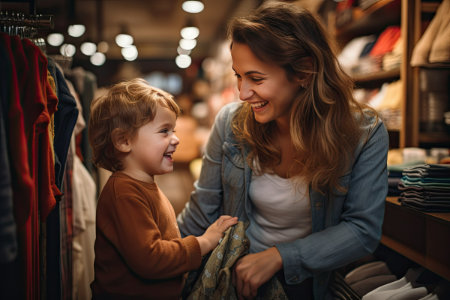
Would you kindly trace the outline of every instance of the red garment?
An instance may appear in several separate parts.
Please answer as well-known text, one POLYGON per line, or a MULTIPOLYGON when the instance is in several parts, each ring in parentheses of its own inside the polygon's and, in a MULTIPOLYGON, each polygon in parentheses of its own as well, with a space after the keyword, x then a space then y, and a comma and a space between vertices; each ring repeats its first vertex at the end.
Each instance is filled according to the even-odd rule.
POLYGON ((55 197, 55 193, 60 194, 55 184, 55 176, 53 154, 50 142, 49 127, 51 117, 57 109, 57 98, 47 80, 47 60, 38 47, 25 38, 22 42, 22 47, 28 61, 29 71, 24 81, 19 83, 24 89, 22 104, 25 114, 31 116, 25 126, 26 131, 29 148, 31 149, 30 158, 30 166, 33 174, 34 186, 34 204, 32 205, 31 220, 32 248, 32 284, 31 289, 33 292, 30 299, 39 299, 40 291, 40 276, 39 233, 39 222, 45 220, 50 212, 55 206, 56 202, 55 197))
POLYGON ((20 276, 22 290, 21 299, 32 299, 34 291, 33 270, 33 255, 32 251, 33 247, 32 238, 31 219, 30 217, 33 211, 34 199, 34 184, 29 163, 29 154, 25 127, 26 128, 24 114, 22 103, 21 103, 23 88, 19 79, 23 79, 28 70, 28 65, 22 48, 20 39, 15 36, 9 36, 0 32, 0 40, 9 56, 11 64, 11 76, 9 84, 10 88, 8 103, 7 129, 8 139, 8 153, 11 163, 11 178, 13 193, 14 212, 17 229, 19 251, 18 253, 21 265, 20 276))
POLYGON ((13 52, 12 44, 21 42, 18 37, 12 37, 0 32, 0 42, 10 57, 11 65, 11 76, 9 84, 10 88, 10 99, 8 99, 7 124, 8 152, 11 163, 11 179, 13 191, 14 207, 14 214, 16 223, 19 229, 23 227, 30 214, 30 201, 32 198, 32 192, 34 187, 28 161, 28 153, 27 140, 25 134, 25 129, 24 114, 20 100, 20 90, 18 79, 18 75, 15 61, 15 57, 22 57, 21 63, 18 67, 20 72, 26 71, 27 65, 23 52, 18 49, 13 52))
POLYGON ((20 273, 21 299, 40 299, 40 266, 39 246, 40 216, 43 221, 55 204, 55 194, 59 192, 55 185, 53 155, 50 146, 48 127, 51 115, 55 112, 57 105, 56 95, 51 91, 47 79, 47 60, 38 47, 28 40, 22 40, 18 37, 0 33, 0 44, 9 56, 11 64, 11 76, 8 83, 10 90, 6 105, 7 109, 7 123, 8 155, 11 162, 11 169, 14 210, 19 245, 20 273))
POLYGON ((369 54, 372 56, 382 56, 392 51, 396 43, 400 37, 401 35, 401 28, 398 26, 389 26, 382 32, 375 43, 375 44, 369 54))
POLYGON ((55 183, 55 171, 53 155, 50 142, 50 137, 48 129, 51 117, 57 109, 58 100, 47 79, 47 60, 38 47, 25 38, 22 43, 30 64, 30 68, 26 98, 28 105, 43 106, 44 108, 38 116, 33 125, 36 136, 33 140, 32 149, 32 154, 33 168, 36 172, 35 182, 37 189, 38 200, 41 219, 45 220, 50 212, 54 207, 56 203, 55 195, 61 195, 55 183))

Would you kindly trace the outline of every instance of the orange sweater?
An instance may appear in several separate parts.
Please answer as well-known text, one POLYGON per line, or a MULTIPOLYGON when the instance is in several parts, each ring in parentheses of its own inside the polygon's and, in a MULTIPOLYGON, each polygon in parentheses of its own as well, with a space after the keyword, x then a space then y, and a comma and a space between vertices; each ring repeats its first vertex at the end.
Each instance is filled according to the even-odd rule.
POLYGON ((95 254, 95 277, 92 287, 94 299, 179 299, 181 293, 184 273, 199 267, 201 262, 201 254, 199 245, 194 235, 181 239, 172 205, 155 184, 142 182, 134 179, 121 172, 116 172, 109 179, 104 187, 99 199, 97 208, 95 254))

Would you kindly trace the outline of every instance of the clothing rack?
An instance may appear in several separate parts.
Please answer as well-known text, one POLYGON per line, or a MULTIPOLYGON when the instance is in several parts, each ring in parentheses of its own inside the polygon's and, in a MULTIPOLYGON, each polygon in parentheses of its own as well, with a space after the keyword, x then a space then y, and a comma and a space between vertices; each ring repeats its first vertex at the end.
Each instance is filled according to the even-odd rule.
POLYGON ((40 34, 41 29, 42 30, 46 31, 54 28, 54 20, 52 15, 41 15, 43 14, 26 15, 22 13, 12 11, 0 11, 0 31, 8 34, 9 35, 17 35, 23 38, 28 38, 45 52, 45 41, 40 34))
POLYGON ((25 38, 34 37, 38 34, 38 30, 47 29, 53 29, 54 25, 53 15, 44 15, 40 14, 28 15, 28 16, 23 13, 6 11, 0 11, 0 31, 7 33, 11 35, 18 35, 25 38))

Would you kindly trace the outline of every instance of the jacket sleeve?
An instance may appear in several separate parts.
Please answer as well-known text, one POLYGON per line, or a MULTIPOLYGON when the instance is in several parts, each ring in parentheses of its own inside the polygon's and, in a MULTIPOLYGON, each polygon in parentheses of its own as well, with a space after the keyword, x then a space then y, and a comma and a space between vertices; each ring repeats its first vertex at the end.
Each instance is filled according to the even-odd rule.
MULTIPOLYGON (((372 129, 369 134, 364 137, 368 141, 360 146, 349 176, 348 190, 343 201, 342 209, 339 218, 335 224, 296 241, 276 245, 282 257, 284 273, 288 284, 296 284, 315 274, 335 269, 374 251, 379 242, 384 215, 384 206, 388 188, 387 169, 388 134, 383 124, 380 120, 372 129)), ((331 202, 325 210, 333 209, 331 202)), ((326 215, 330 214, 329 210, 326 215)))
POLYGON ((222 183, 222 166, 224 135, 224 127, 229 125, 229 110, 225 106, 217 115, 208 140, 202 160, 202 165, 200 177, 194 184, 194 191, 191 195, 190 200, 186 205, 183 211, 179 214, 177 219, 181 234, 185 236, 190 234, 197 235, 203 234, 207 227, 215 221, 220 215, 223 196, 222 183))

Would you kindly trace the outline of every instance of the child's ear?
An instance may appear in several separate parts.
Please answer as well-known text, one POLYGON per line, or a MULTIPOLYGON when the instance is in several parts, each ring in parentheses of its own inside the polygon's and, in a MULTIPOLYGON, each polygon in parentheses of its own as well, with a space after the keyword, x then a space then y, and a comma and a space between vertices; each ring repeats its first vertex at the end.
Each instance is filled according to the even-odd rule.
POLYGON ((118 151, 127 153, 131 151, 131 145, 129 136, 125 130, 118 128, 116 128, 112 131, 111 136, 112 142, 114 146, 118 151))

